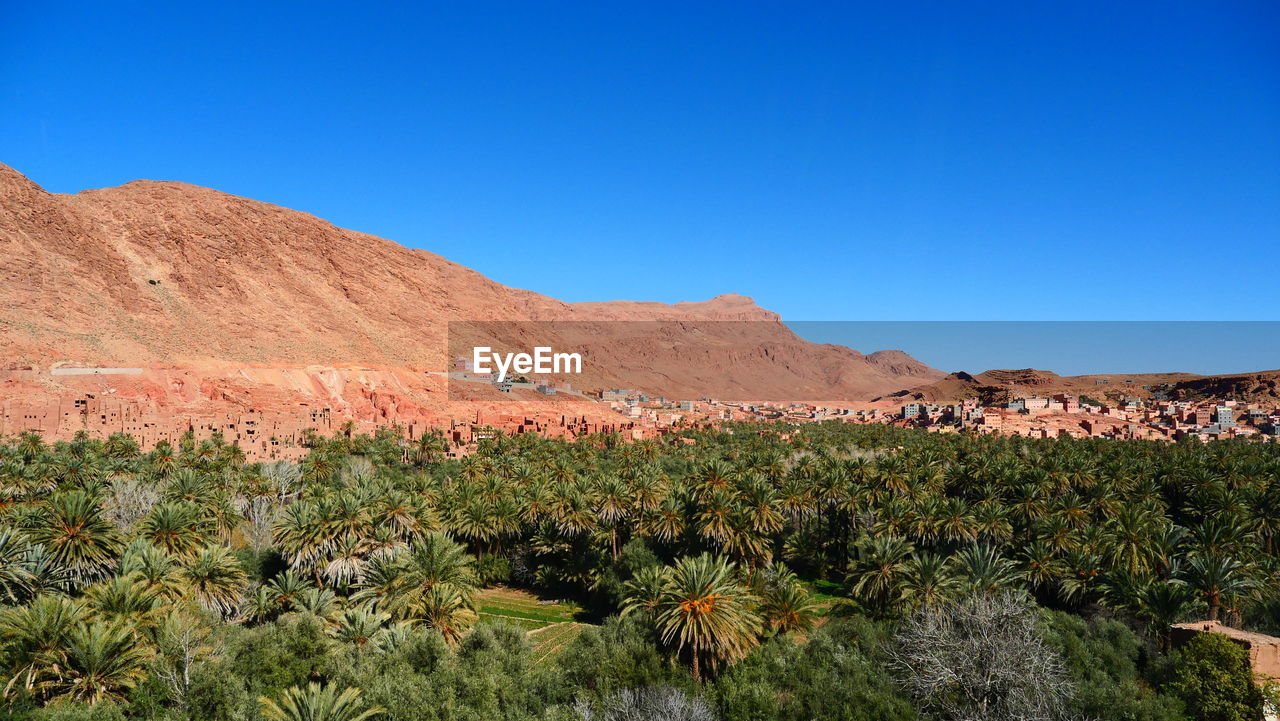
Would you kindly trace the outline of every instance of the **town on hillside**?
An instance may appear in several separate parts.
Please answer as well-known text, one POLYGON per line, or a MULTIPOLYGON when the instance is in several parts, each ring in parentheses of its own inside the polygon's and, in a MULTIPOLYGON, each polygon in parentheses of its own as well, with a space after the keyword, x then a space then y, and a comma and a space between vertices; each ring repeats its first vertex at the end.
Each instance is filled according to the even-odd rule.
MULTIPOLYGON (((82 432, 104 438, 114 433, 129 433, 146 448, 191 434, 199 440, 216 436, 240 447, 248 460, 297 460, 307 455, 310 435, 329 436, 339 432, 369 433, 379 428, 395 428, 411 441, 432 433, 442 436, 450 458, 474 454, 480 442, 498 435, 532 434, 569 440, 591 434, 612 433, 629 442, 675 435, 683 430, 741 422, 796 424, 829 421, 860 424, 882 423, 943 433, 970 432, 1041 438, 1099 438, 1177 441, 1186 438, 1204 441, 1237 438, 1280 441, 1280 404, 1227 398, 1171 400, 1158 390, 1146 398, 1122 392, 1107 394, 1103 399, 1060 393, 1046 397, 1014 394, 1000 406, 984 405, 972 398, 948 404, 913 402, 898 406, 887 402, 744 401, 709 398, 671 399, 635 389, 578 390, 568 383, 521 376, 499 382, 493 374, 475 373, 461 358, 451 370, 424 372, 458 384, 457 397, 480 399, 458 402, 446 409, 420 407, 399 399, 374 396, 365 407, 336 407, 318 398, 306 403, 228 403, 219 408, 204 405, 164 406, 146 397, 126 397, 110 392, 62 393, 55 399, 14 396, 0 399, 0 436, 34 431, 50 439, 69 439, 82 432)), ((54 369, 52 375, 80 374, 103 379, 126 377, 138 369, 54 369)))

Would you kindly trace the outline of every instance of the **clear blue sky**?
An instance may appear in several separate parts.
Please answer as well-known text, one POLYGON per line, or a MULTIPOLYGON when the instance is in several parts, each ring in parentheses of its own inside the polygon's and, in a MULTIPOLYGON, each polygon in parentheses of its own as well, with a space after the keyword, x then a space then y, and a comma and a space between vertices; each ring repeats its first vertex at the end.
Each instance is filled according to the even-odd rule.
POLYGON ((841 344, 865 351, 888 348, 904 349, 920 360, 945 372, 964 371, 975 373, 995 368, 1032 368, 1050 370, 1066 375, 1183 372, 1202 374, 1227 374, 1280 369, 1280 321, 1064 321, 1052 322, 966 321, 950 322, 928 321, 803 321, 789 323, 794 332, 812 341, 841 344))
POLYGON ((1279 319, 1280 315, 1280 5, 1275 2, 851 3, 409 3, 367 9, 354 3, 74 3, 0 0, 0 158, 52 191, 69 192, 142 178, 183 180, 311 212, 338 224, 432 250, 504 282, 569 300, 648 299, 671 302, 738 291, 793 320, 1279 319))

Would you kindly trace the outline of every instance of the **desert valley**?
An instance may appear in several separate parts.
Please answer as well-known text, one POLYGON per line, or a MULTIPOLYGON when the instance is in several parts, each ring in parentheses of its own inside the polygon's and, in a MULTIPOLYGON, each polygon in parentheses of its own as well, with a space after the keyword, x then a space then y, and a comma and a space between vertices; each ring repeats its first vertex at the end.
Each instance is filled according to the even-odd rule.
POLYGON ((1280 326, 1268 281, 1280 258, 1280 65, 1277 3, 804 3, 0 3, 0 538, 0 721, 1280 721, 1280 326))
POLYGON ((682 400, 703 397, 864 400, 945 376, 900 352, 861 354, 844 347, 807 343, 788 330, 778 316, 737 295, 674 305, 634 302, 572 304, 500 285, 437 255, 333 226, 313 216, 181 183, 144 181, 67 196, 48 193, 11 168, 0 166, 0 240, 3 244, 3 413, 0 434, 37 430, 52 438, 69 438, 79 431, 132 433, 146 445, 193 430, 201 437, 218 430, 255 458, 299 457, 302 430, 331 434, 351 421, 361 430, 397 424, 413 435, 435 427, 468 444, 473 426, 568 436, 604 430, 641 430, 642 424, 581 396, 561 395, 559 404, 524 389, 503 393, 476 385, 472 401, 449 397, 447 326, 452 321, 588 322, 612 336, 595 340, 590 372, 574 382, 599 400, 600 390, 640 381, 648 394, 682 400), (709 354, 686 358, 654 350, 655 334, 671 330, 648 322, 713 337, 709 354))
POLYGON ((842 346, 810 343, 792 333, 777 315, 736 294, 672 305, 632 301, 571 303, 504 286, 432 253, 334 226, 311 215, 178 182, 141 181, 69 195, 50 194, 13 169, 0 164, 0 241, 3 245, 3 307, 0 311, 0 435, 36 431, 51 439, 130 433, 146 447, 193 432, 198 439, 217 433, 256 460, 295 459, 305 456, 304 436, 397 427, 411 439, 440 430, 460 456, 491 432, 571 438, 595 432, 618 432, 635 441, 683 427, 746 420, 882 422, 1019 434, 1173 438, 1178 424, 1152 422, 1229 402, 1242 429, 1275 434, 1280 370, 1235 376, 1172 374, 1064 377, 1045 371, 941 372, 896 349, 863 354, 842 346), (527 383, 502 388, 460 368, 447 338, 450 322, 514 322, 541 324, 543 343, 580 324, 577 343, 590 350, 589 371, 556 392, 527 383), (695 336, 701 345, 684 353, 675 350, 695 336))

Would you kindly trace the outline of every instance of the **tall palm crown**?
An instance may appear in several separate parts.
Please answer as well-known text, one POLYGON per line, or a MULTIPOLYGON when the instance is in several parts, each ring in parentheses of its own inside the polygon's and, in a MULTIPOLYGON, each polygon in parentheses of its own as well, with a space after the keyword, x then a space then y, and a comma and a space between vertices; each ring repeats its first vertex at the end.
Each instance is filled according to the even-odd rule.
POLYGON ((366 708, 358 688, 344 688, 340 690, 334 686, 324 686, 311 682, 306 688, 294 687, 286 689, 279 700, 265 697, 260 698, 264 717, 273 721, 364 721, 381 715, 383 711, 380 707, 366 708))
POLYGON ((65 569, 73 583, 78 587, 83 587, 107 575, 115 566, 123 545, 116 526, 105 517, 95 499, 84 491, 74 490, 54 495, 44 508, 41 521, 29 534, 33 541, 47 547, 55 562, 65 569))
POLYGON ((724 559, 705 554, 699 556, 681 558, 670 570, 663 598, 658 608, 656 623, 664 642, 672 645, 690 657, 695 678, 701 678, 703 667, 709 665, 713 671, 724 663, 739 660, 758 642, 761 620, 756 611, 758 599, 734 577, 734 565, 724 559))

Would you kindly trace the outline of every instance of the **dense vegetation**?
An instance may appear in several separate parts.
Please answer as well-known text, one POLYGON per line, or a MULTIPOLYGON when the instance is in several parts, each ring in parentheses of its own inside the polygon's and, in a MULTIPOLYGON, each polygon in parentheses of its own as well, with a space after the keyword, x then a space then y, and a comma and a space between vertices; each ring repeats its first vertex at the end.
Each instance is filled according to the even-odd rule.
POLYGON ((48 445, 31 433, 0 443, 0 680, 7 717, 50 719, 889 719, 934 718, 1257 719, 1263 702, 1237 646, 1200 642, 1170 654, 1168 624, 1203 616, 1266 632, 1280 631, 1276 537, 1280 529, 1280 446, 1240 441, 1180 444, 938 435, 883 426, 815 424, 784 431, 752 425, 680 434, 686 441, 625 443, 605 435, 568 443, 529 436, 497 437, 463 460, 447 459, 439 436, 407 440, 393 432, 318 438, 303 462, 246 463, 238 448, 214 439, 143 451, 127 436, 48 445), (479 615, 481 590, 498 584, 577 601, 590 628, 536 656, 526 631, 479 615), (1209 703, 1204 689, 1228 689, 1209 703))

